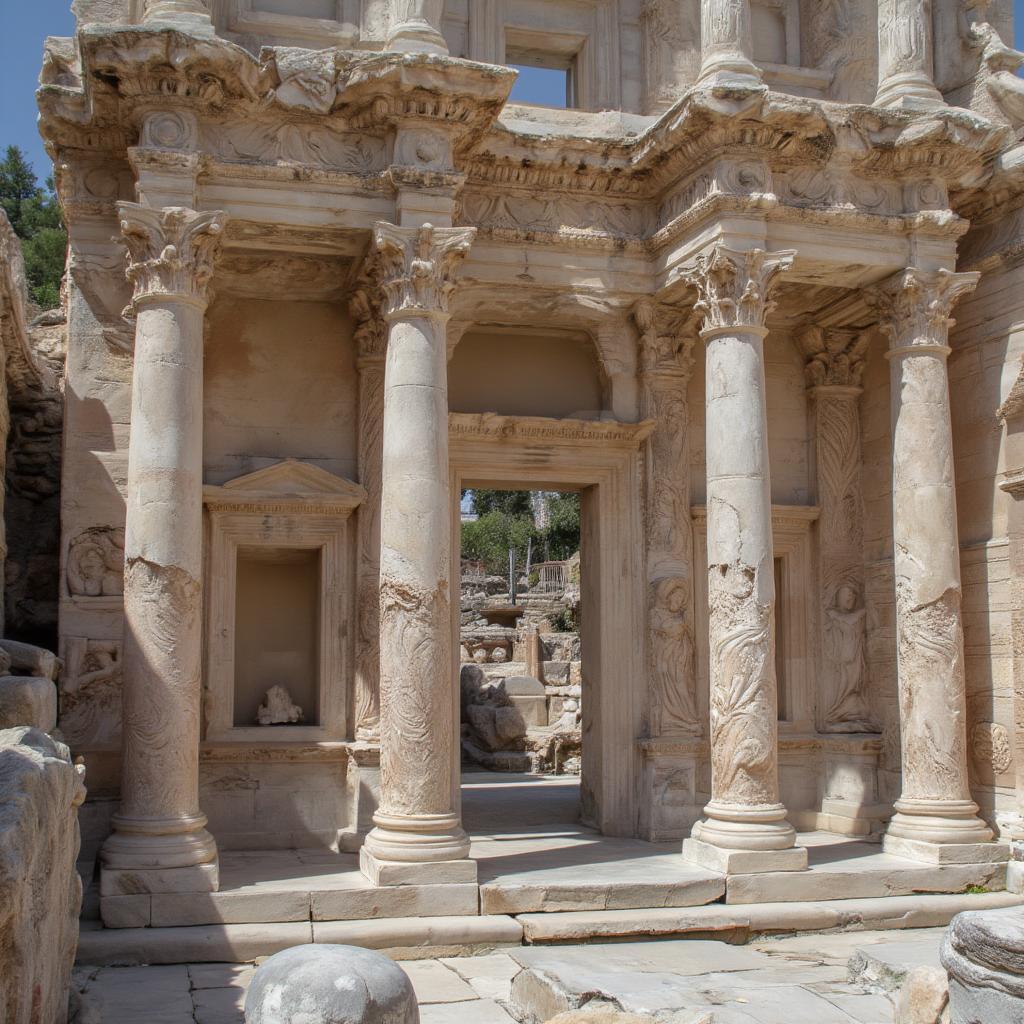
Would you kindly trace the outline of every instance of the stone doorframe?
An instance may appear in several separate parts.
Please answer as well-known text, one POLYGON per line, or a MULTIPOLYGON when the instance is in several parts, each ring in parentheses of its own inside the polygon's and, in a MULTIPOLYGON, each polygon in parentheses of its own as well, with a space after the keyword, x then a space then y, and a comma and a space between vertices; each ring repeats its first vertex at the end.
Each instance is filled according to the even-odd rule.
MULTIPOLYGON (((459 499, 463 487, 528 488, 580 491, 582 498, 581 572, 582 581, 582 654, 588 692, 583 702, 583 763, 581 796, 584 820, 609 836, 634 836, 638 834, 641 757, 639 745, 647 696, 645 661, 645 572, 642 504, 641 445, 653 430, 654 422, 630 423, 451 413, 449 419, 453 544, 451 592, 458 593, 459 499)), ((459 614, 453 601, 453 651, 458 652, 459 614)), ((458 728, 458 685, 454 686, 453 717, 458 728)), ((458 793, 459 763, 453 764, 453 785, 458 793)), ((457 660, 453 667, 457 682, 459 667, 457 660)))

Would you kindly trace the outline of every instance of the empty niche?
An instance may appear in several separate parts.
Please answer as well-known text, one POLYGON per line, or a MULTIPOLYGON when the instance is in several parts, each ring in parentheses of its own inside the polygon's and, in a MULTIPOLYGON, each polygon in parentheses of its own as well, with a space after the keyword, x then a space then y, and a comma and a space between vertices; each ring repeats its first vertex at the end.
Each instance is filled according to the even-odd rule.
POLYGON ((258 710, 271 686, 283 686, 304 715, 296 725, 318 726, 320 677, 320 589, 321 557, 319 549, 252 546, 240 546, 236 557, 234 727, 252 727, 258 724, 258 710))

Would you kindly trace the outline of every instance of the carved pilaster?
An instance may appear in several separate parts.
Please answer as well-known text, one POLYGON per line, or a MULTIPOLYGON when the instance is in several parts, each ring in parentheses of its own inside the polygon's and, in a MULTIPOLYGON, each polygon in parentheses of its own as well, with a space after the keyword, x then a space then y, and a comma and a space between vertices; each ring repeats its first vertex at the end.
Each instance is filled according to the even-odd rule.
MULTIPOLYGON (((380 686, 381 803, 362 851, 364 871, 379 885, 390 881, 389 862, 408 864, 446 860, 464 862, 449 880, 464 881, 475 879, 475 864, 467 859, 468 840, 461 828, 452 782, 457 761, 452 668, 449 581, 451 570, 451 508, 449 492, 446 322, 456 272, 475 235, 475 229, 400 228, 380 221, 375 227, 373 271, 380 288, 388 333, 384 389, 380 538, 380 686)), ((394 879, 409 880, 407 870, 394 879)))
POLYGON ((818 725, 824 732, 870 732, 875 728, 868 704, 863 555, 863 518, 861 438, 859 409, 867 336, 861 332, 810 326, 798 338, 807 360, 805 375, 813 407, 816 456, 818 518, 818 566, 822 644, 822 683, 818 691, 818 725))
POLYGON ((357 739, 374 742, 379 740, 379 579, 381 476, 383 421, 384 367, 387 338, 387 328, 379 307, 380 296, 369 282, 365 283, 351 298, 350 311, 356 322, 355 339, 357 350, 359 426, 358 457, 359 480, 368 494, 359 512, 357 586, 359 615, 356 642, 356 669, 355 718, 357 739))
POLYGON ((897 664, 902 740, 902 791, 887 832, 886 846, 895 853, 941 860, 940 845, 983 843, 993 835, 980 819, 969 791, 966 744, 966 710, 960 565, 947 366, 950 314, 957 298, 974 288, 980 275, 909 269, 879 289, 873 298, 881 315, 879 326, 890 339, 893 455, 893 532, 896 591, 897 664))
POLYGON ((944 101, 933 80, 933 29, 931 0, 878 0, 879 83, 875 103, 880 106, 914 109, 929 109, 944 105, 944 101))
POLYGON ((651 690, 648 730, 652 737, 700 733, 696 704, 693 620, 692 537, 689 510, 690 505, 688 384, 692 369, 696 331, 687 332, 683 315, 649 300, 641 300, 632 311, 640 336, 641 417, 657 424, 645 447, 645 480, 648 602, 648 667, 651 690))
POLYGON ((133 287, 133 305, 137 311, 141 302, 171 298, 190 301, 205 307, 209 281, 212 276, 227 215, 219 211, 201 213, 182 207, 149 208, 138 204, 121 202, 117 205, 121 230, 128 249, 127 277, 133 287))
POLYGON ((735 251, 719 245, 687 277, 700 296, 695 308, 705 318, 701 335, 706 343, 706 431, 712 798, 684 851, 707 865, 727 870, 744 870, 745 858, 728 856, 730 850, 774 851, 780 870, 805 867, 806 851, 794 848, 795 835, 779 797, 777 747, 777 692, 774 627, 775 592, 763 345, 772 288, 779 275, 793 263, 793 252, 735 251))

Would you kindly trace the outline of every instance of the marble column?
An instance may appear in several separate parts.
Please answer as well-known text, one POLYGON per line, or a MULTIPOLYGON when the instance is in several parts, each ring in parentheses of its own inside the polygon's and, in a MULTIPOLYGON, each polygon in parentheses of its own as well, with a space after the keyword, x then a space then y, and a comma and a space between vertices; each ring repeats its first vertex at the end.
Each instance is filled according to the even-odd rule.
POLYGON ((448 55, 449 49, 441 31, 444 4, 443 0, 401 0, 392 5, 397 19, 388 32, 386 49, 400 52, 448 55))
POLYGON ((959 548, 953 463, 954 457, 947 371, 949 316, 957 299, 974 288, 980 275, 908 269, 875 292, 882 330, 890 338, 893 492, 893 538, 896 587, 897 666, 902 754, 902 790, 884 840, 886 851, 933 862, 998 859, 996 845, 986 845, 993 833, 977 815, 978 807, 970 798, 966 743, 966 708, 959 548))
POLYGON ((458 756, 449 586, 452 524, 449 490, 446 322, 457 268, 471 245, 475 228, 400 227, 378 222, 373 233, 384 317, 388 326, 384 392, 380 575, 380 679, 381 805, 361 852, 364 873, 376 884, 402 884, 416 879, 431 882, 475 881, 477 865, 467 858, 469 842, 461 827, 453 778, 458 756))
POLYGON ((633 313, 640 335, 641 417, 657 421, 646 447, 645 471, 650 695, 648 731, 651 737, 693 735, 700 733, 696 699, 693 623, 692 534, 690 519, 689 416, 687 389, 692 368, 694 338, 683 335, 681 319, 649 299, 637 302, 633 313))
POLYGON ((198 803, 202 624, 203 325, 208 285, 227 215, 172 207, 158 209, 122 202, 117 209, 129 256, 127 275, 134 287, 133 306, 136 323, 126 504, 124 607, 122 802, 102 852, 101 894, 216 890, 218 881, 217 851, 198 803))
POLYGON ((208 5, 206 0, 145 0, 143 19, 145 23, 167 23, 207 33, 212 32, 212 22, 208 5))
POLYGON ((864 332, 810 326, 798 338, 807 360, 805 376, 812 405, 815 443, 818 519, 818 566, 821 628, 822 632, 821 683, 818 689, 817 721, 820 731, 839 733, 876 732, 868 704, 867 678, 861 433, 859 410, 867 336, 864 332))
POLYGON ((945 101, 933 82, 933 29, 931 0, 878 0, 878 51, 879 57, 878 86, 875 105, 911 109, 929 109, 943 106, 945 101))
POLYGON ((777 692, 774 627, 775 594, 763 344, 771 289, 781 272, 792 266, 793 252, 735 251, 718 244, 688 278, 700 295, 696 308, 705 317, 701 335, 706 344, 706 441, 712 797, 684 846, 684 856, 715 870, 741 872, 800 869, 806 866, 806 849, 794 846, 796 836, 780 798, 778 775, 777 692))
POLYGON ((750 0, 701 0, 701 44, 702 56, 698 85, 730 87, 759 87, 762 83, 762 73, 753 61, 750 0))
POLYGON ((359 612, 356 643, 355 688, 355 733, 357 740, 379 743, 380 632, 379 605, 380 524, 384 373, 387 331, 379 306, 379 296, 369 287, 358 289, 349 306, 356 321, 355 340, 357 348, 359 434, 358 447, 359 480, 368 495, 359 512, 357 586, 359 612))

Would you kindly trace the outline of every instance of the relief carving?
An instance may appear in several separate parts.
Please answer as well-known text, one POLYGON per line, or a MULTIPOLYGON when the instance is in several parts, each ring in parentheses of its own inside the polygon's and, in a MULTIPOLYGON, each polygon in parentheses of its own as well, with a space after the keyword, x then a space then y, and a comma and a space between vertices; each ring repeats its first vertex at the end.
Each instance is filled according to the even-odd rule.
POLYGON ((323 114, 331 112, 337 93, 337 77, 335 65, 335 52, 331 50, 315 50, 293 47, 272 47, 260 53, 265 67, 275 70, 281 81, 271 94, 282 106, 310 110, 323 114))
POLYGON ((118 744, 121 736, 121 708, 122 698, 121 645, 119 641, 99 640, 71 636, 64 639, 61 655, 64 666, 60 674, 59 692, 60 712, 59 725, 66 742, 74 748, 118 744))
POLYGON ((972 732, 972 744, 974 760, 980 767, 989 769, 995 775, 1004 774, 1010 770, 1013 760, 1009 731, 1003 724, 988 722, 979 722, 974 725, 972 732))
POLYGON ((865 357, 870 339, 867 332, 811 327, 801 332, 798 340, 808 361, 804 370, 807 387, 839 386, 858 388, 862 386, 865 357))
POLYGON ((67 557, 66 580, 69 593, 75 596, 90 597, 105 597, 122 595, 124 590, 124 553, 125 533, 123 528, 105 527, 94 527, 83 532, 72 540, 67 557))
POLYGON ((710 253, 697 258, 695 271, 687 275, 688 281, 698 289, 699 298, 693 309, 705 316, 704 329, 751 326, 762 327, 766 316, 775 306, 768 296, 778 276, 792 265, 795 253, 790 250, 767 254, 762 248, 737 252, 719 244, 710 253))
POLYGON ((204 132, 204 146, 217 156, 228 161, 297 164, 357 174, 367 174, 383 169, 385 162, 385 146, 381 139, 365 134, 356 135, 341 133, 323 126, 299 124, 283 119, 271 119, 266 121, 217 125, 204 132))
POLYGON ((862 605, 858 591, 850 584, 843 584, 837 589, 834 606, 826 609, 824 630, 826 662, 834 676, 832 703, 825 715, 825 729, 831 732, 869 732, 875 729, 868 709, 867 689, 866 631, 865 626, 866 610, 862 605))

